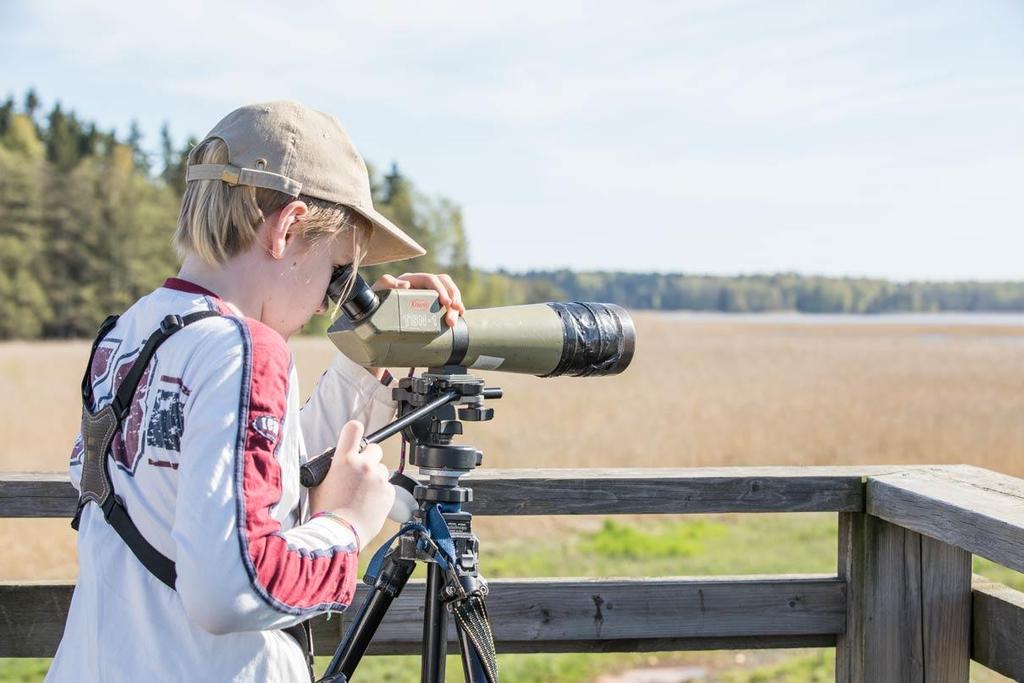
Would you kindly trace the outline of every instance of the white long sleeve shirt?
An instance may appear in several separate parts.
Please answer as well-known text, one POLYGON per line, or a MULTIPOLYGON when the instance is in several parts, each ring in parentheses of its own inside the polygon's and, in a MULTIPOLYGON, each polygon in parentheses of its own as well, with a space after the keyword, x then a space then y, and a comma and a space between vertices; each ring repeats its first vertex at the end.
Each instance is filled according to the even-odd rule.
MULTIPOLYGON (((290 351, 282 337, 258 321, 234 316, 216 295, 186 281, 173 278, 134 304, 99 345, 90 370, 97 409, 107 403, 144 343, 166 315, 216 309, 224 315, 203 319, 176 333, 159 348, 142 377, 129 414, 112 445, 109 467, 115 490, 146 541, 177 564, 176 591, 167 587, 143 566, 92 503, 83 509, 78 536, 79 573, 62 640, 46 681, 308 681, 305 659, 296 641, 279 630, 320 613, 343 610, 354 598, 358 547, 350 531, 330 518, 309 519, 305 490, 299 484, 299 466, 307 457, 335 444, 341 425, 356 418, 373 431, 392 417, 395 406, 388 389, 365 370, 340 354, 326 371, 300 415, 297 378, 290 351)), ((69 476, 79 489, 82 456, 80 435, 72 451, 69 476)))

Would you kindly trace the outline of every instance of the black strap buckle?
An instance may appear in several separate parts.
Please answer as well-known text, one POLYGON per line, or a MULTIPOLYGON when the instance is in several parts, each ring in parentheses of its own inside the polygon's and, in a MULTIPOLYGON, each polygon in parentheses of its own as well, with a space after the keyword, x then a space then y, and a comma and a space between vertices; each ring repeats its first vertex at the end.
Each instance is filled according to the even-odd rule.
POLYGON ((169 335, 184 327, 184 322, 181 316, 176 314, 172 314, 167 316, 160 322, 160 330, 165 334, 169 335))

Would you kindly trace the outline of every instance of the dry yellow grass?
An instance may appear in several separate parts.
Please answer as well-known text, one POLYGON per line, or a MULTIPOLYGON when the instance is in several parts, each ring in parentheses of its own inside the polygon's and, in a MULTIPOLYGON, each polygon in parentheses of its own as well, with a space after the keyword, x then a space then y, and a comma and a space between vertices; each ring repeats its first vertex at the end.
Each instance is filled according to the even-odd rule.
MULTIPOLYGON (((960 326, 765 324, 712 319, 704 321, 651 313, 637 315, 638 347, 632 367, 622 376, 596 379, 547 379, 491 373, 488 381, 505 389, 505 398, 493 404, 497 416, 491 423, 467 425, 466 441, 484 449, 486 467, 678 466, 772 464, 971 463, 1022 477, 1024 470, 1024 328, 960 326)), ((77 387, 89 346, 84 341, 0 344, 0 470, 64 470, 79 411, 77 387)), ((9 551, 0 561, 0 578, 53 578, 74 576, 74 538, 65 520, 38 521, 0 520, 0 544, 9 551)), ((303 387, 308 391, 334 351, 324 338, 302 338, 293 342, 303 387)), ((536 519, 524 527, 551 529, 536 519)), ((497 521, 485 520, 480 533, 497 521)), ((388 447, 394 463, 395 443, 388 447)))

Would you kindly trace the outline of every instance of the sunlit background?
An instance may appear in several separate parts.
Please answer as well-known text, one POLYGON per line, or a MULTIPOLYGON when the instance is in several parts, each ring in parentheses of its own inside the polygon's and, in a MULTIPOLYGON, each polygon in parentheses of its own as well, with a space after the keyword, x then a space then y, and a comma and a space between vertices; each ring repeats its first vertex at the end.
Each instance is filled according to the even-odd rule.
MULTIPOLYGON (((484 449, 484 467, 654 467, 969 464, 1024 477, 1024 4, 1018 0, 940 1, 438 2, 77 2, 0 0, 0 415, 0 479, 22 470, 65 473, 81 410, 78 384, 98 322, 144 296, 177 268, 169 243, 184 182, 182 154, 222 116, 245 102, 293 98, 339 117, 372 167, 376 206, 431 249, 427 257, 387 268, 450 271, 472 307, 567 299, 619 302, 633 313, 639 338, 633 364, 620 376, 583 380, 488 373, 487 381, 506 389, 493 421, 468 425, 462 441, 484 449)), ((836 514, 492 518, 476 520, 487 577, 727 575, 836 572, 836 514)), ((681 680, 708 683, 799 683, 834 679, 834 650, 824 649, 669 653, 502 655, 502 679, 510 682, 638 683, 681 680)), ((68 580, 77 572, 76 538, 65 519, 0 519, 0 581, 68 580)), ((334 354, 318 319, 290 343, 306 395, 334 354)), ((416 661, 375 656, 363 664, 365 680, 418 681, 416 661)), ((42 680, 49 659, 0 659, 0 683, 42 680)), ((1024 576, 976 556, 973 571, 1024 591, 1024 576)), ((1009 681, 976 666, 973 683, 1009 681)), ((397 443, 391 440, 384 460, 397 466, 397 443)), ((51 632, 63 614, 48 610, 51 632)))
POLYGON ((384 168, 394 160, 423 190, 454 198, 464 209, 473 264, 479 267, 604 269, 732 273, 789 271, 909 279, 1014 279, 1021 275, 1019 254, 1024 251, 1024 212, 1020 204, 1024 158, 1024 5, 1014 0, 915 2, 748 2, 282 3, 136 2, 71 3, 46 0, 0 4, 0 89, 18 97, 33 86, 47 106, 58 98, 85 117, 126 133, 132 119, 139 121, 147 148, 157 152, 159 127, 166 121, 176 141, 205 133, 219 118, 241 103, 278 98, 296 98, 340 117, 367 158, 384 168))

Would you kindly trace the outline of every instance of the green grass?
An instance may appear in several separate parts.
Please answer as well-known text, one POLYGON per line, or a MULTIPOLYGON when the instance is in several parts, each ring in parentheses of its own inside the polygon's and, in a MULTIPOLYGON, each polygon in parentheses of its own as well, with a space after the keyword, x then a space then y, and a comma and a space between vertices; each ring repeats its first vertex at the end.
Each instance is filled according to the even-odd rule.
MULTIPOLYGON (((487 577, 600 576, 657 576, 792 573, 828 573, 836 571, 836 516, 828 513, 727 515, 680 518, 649 518, 640 523, 606 519, 595 532, 563 535, 540 542, 486 537, 482 542, 481 565, 487 577)), ((798 651, 785 656, 752 654, 746 666, 730 665, 731 660, 722 653, 501 655, 499 665, 504 683, 546 682, 585 683, 605 673, 640 667, 715 662, 709 683, 809 683, 834 680, 834 654, 832 650, 798 651), (759 657, 774 660, 761 665, 759 657)), ((410 655, 366 658, 359 667, 358 680, 388 683, 413 683, 419 680, 419 659, 410 655)), ((25 683, 41 681, 49 665, 49 659, 0 659, 0 683, 25 683)), ((1024 591, 1024 575, 976 558, 974 571, 1024 591)), ((448 666, 453 680, 461 680, 459 658, 450 656, 448 666)), ((981 671, 972 674, 972 681, 996 681, 981 671)), ((317 662, 322 669, 329 660, 325 656, 317 662)))
POLYGON ((0 680, 4 683, 34 683, 42 681, 49 667, 50 659, 37 659, 17 658, 6 659, 0 658, 0 680))
POLYGON ((780 663, 757 668, 751 671, 735 671, 725 673, 717 680, 721 683, 823 683, 835 681, 835 660, 834 653, 830 651, 818 651, 810 654, 797 656, 780 663))
POLYGON ((1019 591, 1024 591, 1024 574, 999 565, 980 557, 974 557, 973 567, 973 571, 989 579, 1006 585, 1019 591))
MULTIPOLYGON (((573 653, 553 655, 500 655, 498 659, 501 680, 510 682, 555 681, 562 683, 575 683, 588 681, 607 671, 645 665, 651 659, 645 655, 631 654, 608 655, 593 655, 573 653)), ((360 663, 355 680, 386 683, 420 683, 419 656, 386 656, 369 658, 360 663)), ((446 665, 446 679, 459 681, 463 680, 461 662, 457 655, 449 655, 446 665)), ((328 665, 329 657, 317 658, 318 672, 328 665)))
POLYGON ((652 518, 641 525, 608 519, 595 533, 564 536, 545 542, 483 538, 480 565, 488 578, 535 576, 669 576, 715 574, 808 573, 836 571, 836 515, 825 513, 782 514, 702 516, 684 519, 652 518))

